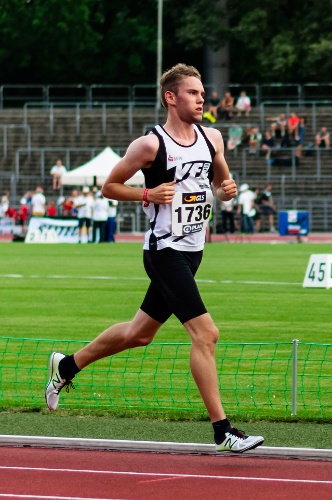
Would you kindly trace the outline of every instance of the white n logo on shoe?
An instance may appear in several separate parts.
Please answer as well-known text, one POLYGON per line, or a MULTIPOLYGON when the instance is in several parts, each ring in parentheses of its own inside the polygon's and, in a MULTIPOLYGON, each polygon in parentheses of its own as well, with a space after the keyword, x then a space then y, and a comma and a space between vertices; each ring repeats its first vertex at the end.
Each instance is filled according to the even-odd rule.
POLYGON ((239 438, 236 436, 229 435, 227 439, 224 444, 225 447, 229 447, 231 450, 233 447, 237 442, 239 438))

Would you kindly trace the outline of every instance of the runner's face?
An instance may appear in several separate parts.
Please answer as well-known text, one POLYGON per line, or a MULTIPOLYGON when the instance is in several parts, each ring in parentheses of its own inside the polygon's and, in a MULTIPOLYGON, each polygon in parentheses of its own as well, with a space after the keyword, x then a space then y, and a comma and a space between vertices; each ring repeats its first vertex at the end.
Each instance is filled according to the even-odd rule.
POLYGON ((184 121, 188 123, 196 123, 202 121, 204 98, 205 94, 203 86, 200 80, 195 77, 187 77, 180 82, 177 95, 175 96, 175 100, 178 116, 184 121))

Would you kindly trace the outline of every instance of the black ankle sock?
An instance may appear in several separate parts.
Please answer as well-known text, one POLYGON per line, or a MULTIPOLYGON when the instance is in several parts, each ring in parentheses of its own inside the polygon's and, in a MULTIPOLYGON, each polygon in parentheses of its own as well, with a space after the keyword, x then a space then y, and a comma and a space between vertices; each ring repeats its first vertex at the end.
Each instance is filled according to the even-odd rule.
POLYGON ((70 380, 80 371, 76 364, 74 359, 74 355, 69 355, 71 356, 65 356, 59 363, 59 373, 61 377, 62 378, 66 380, 70 380))
POLYGON ((214 432, 214 437, 216 444, 219 444, 224 440, 225 432, 227 432, 231 426, 230 423, 227 418, 216 422, 213 422, 212 424, 214 432))

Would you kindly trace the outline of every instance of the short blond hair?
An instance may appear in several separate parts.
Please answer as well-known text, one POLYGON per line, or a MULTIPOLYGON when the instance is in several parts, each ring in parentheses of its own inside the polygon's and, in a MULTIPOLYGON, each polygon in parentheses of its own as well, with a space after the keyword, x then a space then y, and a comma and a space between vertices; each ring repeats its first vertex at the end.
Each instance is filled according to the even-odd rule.
POLYGON ((176 95, 177 95, 179 84, 182 79, 192 76, 198 78, 201 82, 201 76, 198 70, 193 66, 189 66, 183 63, 179 63, 168 70, 164 72, 160 79, 160 93, 163 106, 166 108, 168 107, 165 97, 165 92, 170 91, 176 95))

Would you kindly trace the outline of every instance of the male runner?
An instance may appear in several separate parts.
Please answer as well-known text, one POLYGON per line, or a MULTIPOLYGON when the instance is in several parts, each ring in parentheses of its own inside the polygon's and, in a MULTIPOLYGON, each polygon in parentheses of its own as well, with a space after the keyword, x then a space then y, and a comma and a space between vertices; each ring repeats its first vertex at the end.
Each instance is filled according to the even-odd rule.
POLYGON ((217 451, 243 452, 261 445, 264 440, 262 436, 247 436, 231 426, 227 419, 221 403, 214 353, 219 333, 200 296, 194 277, 201 261, 205 239, 205 230, 209 219, 214 194, 220 200, 229 200, 237 196, 237 187, 230 175, 224 156, 223 140, 219 130, 198 126, 203 114, 204 92, 200 74, 194 67, 178 64, 162 75, 160 82, 163 105, 167 108, 167 119, 164 126, 157 125, 149 134, 132 142, 125 155, 111 172, 102 189, 105 198, 127 201, 143 201, 143 207, 150 220, 150 228, 146 234, 144 246, 144 263, 146 271, 151 281, 142 304, 132 321, 113 325, 100 334, 96 339, 71 356, 53 352, 50 358, 50 376, 45 393, 48 409, 56 410, 61 389, 69 383, 78 372, 91 363, 104 357, 113 355, 126 349, 149 344, 161 326, 174 313, 186 329, 192 340, 190 359, 191 371, 211 419, 217 451), (144 172, 146 188, 126 186, 125 182, 140 169, 144 172))

